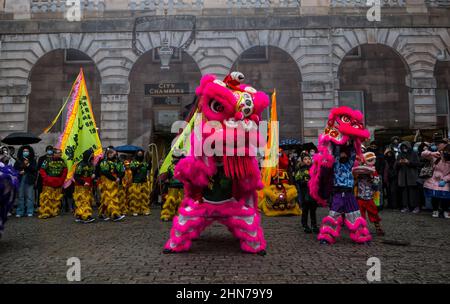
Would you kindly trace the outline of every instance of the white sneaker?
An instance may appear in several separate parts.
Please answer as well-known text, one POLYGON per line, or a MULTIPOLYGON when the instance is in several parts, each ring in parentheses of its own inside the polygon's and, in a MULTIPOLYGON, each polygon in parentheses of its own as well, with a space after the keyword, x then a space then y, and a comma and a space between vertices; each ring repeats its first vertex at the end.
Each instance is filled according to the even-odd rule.
POLYGON ((445 211, 444 214, 444 218, 449 219, 450 219, 450 216, 449 212, 445 211))
POLYGON ((432 213, 432 217, 437 218, 439 217, 439 211, 433 211, 432 213))
POLYGON ((134 218, 135 217, 139 215, 137 213, 133 213, 134 218))
POLYGON ((21 215, 17 214, 16 213, 16 218, 21 218, 21 215))

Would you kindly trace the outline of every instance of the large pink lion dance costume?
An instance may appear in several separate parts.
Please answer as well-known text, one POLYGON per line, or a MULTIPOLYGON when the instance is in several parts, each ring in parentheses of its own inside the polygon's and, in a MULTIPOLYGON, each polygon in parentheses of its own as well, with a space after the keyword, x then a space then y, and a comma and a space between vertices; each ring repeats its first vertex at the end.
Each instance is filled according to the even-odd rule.
POLYGON ((368 230, 366 221, 361 216, 357 201, 353 193, 354 181, 351 168, 358 165, 358 159, 363 159, 361 148, 361 143, 370 137, 370 133, 363 125, 363 116, 361 112, 344 106, 332 109, 324 133, 319 136, 318 148, 319 152, 315 154, 309 184, 311 196, 321 205, 325 206, 330 203, 329 215, 323 219, 318 239, 322 243, 334 244, 339 235, 344 222, 349 229, 351 239, 358 243, 367 243, 372 239, 368 230))
POLYGON ((261 118, 261 113, 269 104, 268 95, 240 82, 245 78, 240 72, 233 72, 222 81, 211 75, 205 75, 196 91, 199 101, 198 109, 202 116, 200 131, 196 133, 196 126, 191 135, 191 154, 178 162, 173 176, 183 182, 185 195, 179 211, 179 215, 174 218, 169 240, 165 244, 164 253, 187 251, 191 246, 191 241, 199 236, 204 229, 215 221, 224 224, 232 234, 240 240, 241 249, 245 252, 264 254, 266 245, 257 207, 257 190, 262 189, 260 170, 254 153, 255 143, 250 138, 260 140, 257 126, 261 118), (205 147, 213 147, 214 153, 207 151, 205 147))

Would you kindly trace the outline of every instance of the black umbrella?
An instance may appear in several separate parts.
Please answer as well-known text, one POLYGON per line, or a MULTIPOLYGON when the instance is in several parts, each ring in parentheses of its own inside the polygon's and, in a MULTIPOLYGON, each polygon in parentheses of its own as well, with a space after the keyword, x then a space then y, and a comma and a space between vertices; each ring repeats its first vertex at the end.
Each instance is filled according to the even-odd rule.
POLYGON ((10 134, 1 141, 4 143, 10 145, 26 145, 33 144, 37 143, 41 141, 41 138, 38 137, 31 133, 23 132, 15 132, 17 133, 12 133, 10 134))
POLYGON ((122 153, 136 153, 137 151, 144 150, 140 147, 131 145, 124 145, 122 146, 118 146, 113 149, 116 151, 122 153))
POLYGON ((291 138, 286 138, 288 139, 283 139, 279 142, 279 146, 283 148, 285 150, 294 149, 298 149, 301 145, 301 141, 297 139, 291 138))
POLYGON ((318 150, 315 144, 311 142, 307 143, 305 143, 301 145, 301 151, 307 151, 308 153, 312 150, 315 150, 317 152, 318 150))

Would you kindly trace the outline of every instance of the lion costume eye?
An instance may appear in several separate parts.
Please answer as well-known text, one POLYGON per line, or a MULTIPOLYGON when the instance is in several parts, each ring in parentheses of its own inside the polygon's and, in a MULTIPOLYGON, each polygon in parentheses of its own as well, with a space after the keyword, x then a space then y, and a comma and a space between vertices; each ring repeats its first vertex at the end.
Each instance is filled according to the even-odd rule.
POLYGON ((344 115, 342 116, 341 117, 341 121, 345 123, 350 123, 351 120, 350 120, 349 116, 345 115, 344 115))
POLYGON ((210 107, 212 111, 216 113, 220 113, 224 111, 224 106, 219 102, 215 100, 212 100, 210 103, 210 107))

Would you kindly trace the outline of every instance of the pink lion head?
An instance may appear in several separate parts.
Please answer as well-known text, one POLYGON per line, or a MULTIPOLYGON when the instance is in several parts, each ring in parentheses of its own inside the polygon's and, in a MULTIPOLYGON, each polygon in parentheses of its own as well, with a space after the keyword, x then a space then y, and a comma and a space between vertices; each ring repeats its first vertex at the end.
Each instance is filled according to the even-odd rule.
POLYGON ((258 123, 261 118, 262 111, 269 105, 269 98, 264 92, 258 91, 249 85, 241 84, 236 84, 237 80, 232 79, 234 74, 240 72, 233 72, 225 78, 225 82, 217 79, 214 75, 206 75, 201 79, 200 86, 196 89, 196 93, 200 98, 200 110, 204 115, 206 119, 216 121, 222 122, 230 120, 235 121, 246 121, 251 120, 258 123))
POLYGON ((357 110, 354 110, 345 106, 341 107, 332 109, 330 113, 327 125, 322 136, 323 137, 338 145, 343 145, 347 143, 350 139, 354 139, 361 143, 365 140, 371 136, 368 130, 364 128, 363 121, 363 116, 361 112, 357 110))

